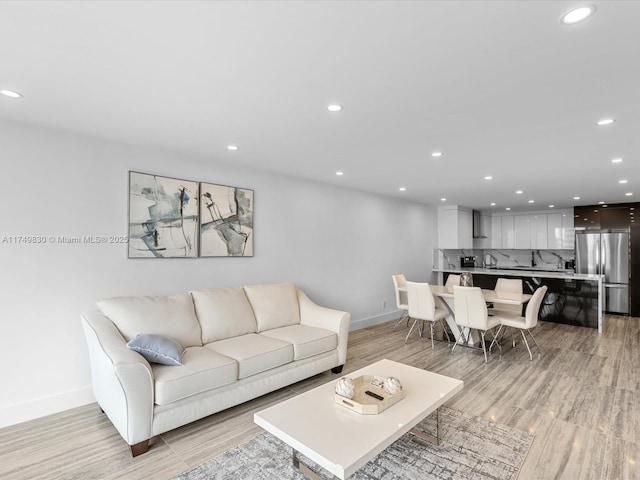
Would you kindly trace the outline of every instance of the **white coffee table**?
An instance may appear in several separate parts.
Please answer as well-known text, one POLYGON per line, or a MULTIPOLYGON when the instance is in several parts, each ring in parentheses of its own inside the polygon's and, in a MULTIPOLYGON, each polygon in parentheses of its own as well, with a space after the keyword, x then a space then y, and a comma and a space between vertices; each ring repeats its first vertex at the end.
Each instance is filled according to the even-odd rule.
POLYGON ((314 478, 314 472, 298 462, 296 451, 301 453, 340 479, 347 478, 403 435, 412 430, 417 424, 463 389, 462 381, 385 359, 347 375, 353 379, 361 375, 374 375, 383 377, 394 376, 402 382, 406 395, 404 399, 377 415, 361 415, 334 402, 334 389, 338 379, 282 402, 259 412, 254 415, 254 422, 293 448, 294 452, 293 463, 307 476, 314 478))

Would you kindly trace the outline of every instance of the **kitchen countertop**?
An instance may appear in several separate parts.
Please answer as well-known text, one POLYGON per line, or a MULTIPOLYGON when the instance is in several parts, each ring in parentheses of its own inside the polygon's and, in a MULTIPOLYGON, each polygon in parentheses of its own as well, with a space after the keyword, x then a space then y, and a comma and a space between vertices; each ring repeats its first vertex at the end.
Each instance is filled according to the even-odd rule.
POLYGON ((463 268, 459 267, 453 268, 438 268, 434 267, 433 272, 441 272, 456 273, 469 272, 478 274, 508 276, 531 277, 553 278, 600 281, 604 280, 604 275, 588 274, 578 274, 570 270, 559 269, 556 271, 550 271, 547 269, 537 269, 534 267, 530 269, 524 268, 509 269, 489 268, 463 268))

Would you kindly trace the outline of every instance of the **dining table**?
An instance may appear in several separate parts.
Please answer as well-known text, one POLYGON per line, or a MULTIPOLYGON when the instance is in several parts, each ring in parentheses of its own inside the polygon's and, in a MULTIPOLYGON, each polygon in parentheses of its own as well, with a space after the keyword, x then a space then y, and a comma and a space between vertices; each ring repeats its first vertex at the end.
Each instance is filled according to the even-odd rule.
MULTIPOLYGON (((453 286, 435 285, 431 285, 431 290, 434 296, 450 314, 445 318, 456 340, 461 344, 463 343, 467 332, 455 323, 454 297, 453 286)), ((532 298, 532 294, 524 294, 486 289, 481 289, 485 301, 489 304, 519 305, 523 306, 532 298)), ((480 341, 477 337, 472 335, 468 337, 469 339, 469 346, 473 346, 480 341)))

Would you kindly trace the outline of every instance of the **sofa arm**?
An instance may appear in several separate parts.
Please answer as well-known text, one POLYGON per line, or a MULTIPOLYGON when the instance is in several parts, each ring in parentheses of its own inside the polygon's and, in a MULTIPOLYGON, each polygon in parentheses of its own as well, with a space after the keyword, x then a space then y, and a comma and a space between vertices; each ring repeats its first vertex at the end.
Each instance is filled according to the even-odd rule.
POLYGON ((350 321, 350 315, 348 312, 340 311, 319 306, 310 300, 302 291, 298 290, 298 299, 300 311, 301 324, 314 327, 321 328, 335 332, 338 336, 338 345, 339 365, 344 365, 347 357, 347 349, 350 321))
POLYGON ((152 431, 154 398, 153 375, 150 365, 142 356, 126 347, 126 342, 112 321, 97 311, 92 311, 82 315, 82 323, 89 350, 93 389, 96 400, 123 438, 130 446, 152 438, 152 431))

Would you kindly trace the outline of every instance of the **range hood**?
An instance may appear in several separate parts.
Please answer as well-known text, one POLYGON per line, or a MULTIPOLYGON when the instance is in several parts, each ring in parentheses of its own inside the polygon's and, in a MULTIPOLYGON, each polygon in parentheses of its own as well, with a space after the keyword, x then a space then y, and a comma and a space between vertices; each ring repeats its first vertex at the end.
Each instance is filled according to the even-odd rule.
POLYGON ((476 210, 472 210, 473 224, 473 238, 487 238, 483 229, 482 223, 481 212, 476 210))

